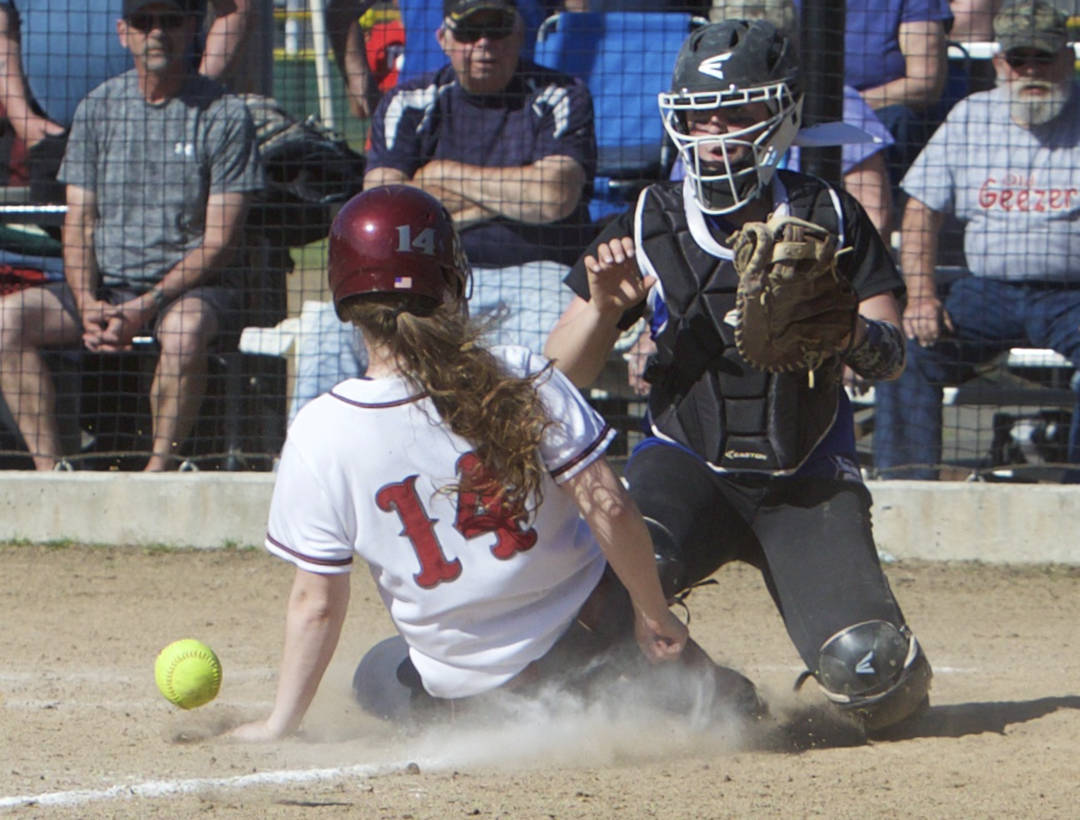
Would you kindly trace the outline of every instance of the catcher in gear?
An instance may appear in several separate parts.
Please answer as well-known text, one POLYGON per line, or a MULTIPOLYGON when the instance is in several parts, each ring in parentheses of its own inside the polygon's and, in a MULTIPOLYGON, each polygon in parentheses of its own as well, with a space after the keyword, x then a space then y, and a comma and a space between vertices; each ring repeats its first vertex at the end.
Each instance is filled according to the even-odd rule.
POLYGON ((799 130, 803 95, 794 45, 768 21, 728 20, 699 28, 682 44, 669 89, 658 96, 664 124, 686 168, 686 179, 647 186, 633 209, 610 222, 565 279, 576 295, 550 335, 544 351, 581 388, 596 380, 620 334, 643 318, 655 350, 644 369, 650 435, 634 450, 624 471, 629 489, 649 524, 666 595, 678 597, 729 561, 742 560, 758 568, 802 660, 828 700, 873 732, 911 717, 926 705, 932 670, 880 567, 870 525, 871 500, 856 460, 853 413, 842 384, 845 367, 867 381, 896 378, 905 364, 898 305, 904 284, 867 214, 850 195, 815 177, 778 169, 799 130))

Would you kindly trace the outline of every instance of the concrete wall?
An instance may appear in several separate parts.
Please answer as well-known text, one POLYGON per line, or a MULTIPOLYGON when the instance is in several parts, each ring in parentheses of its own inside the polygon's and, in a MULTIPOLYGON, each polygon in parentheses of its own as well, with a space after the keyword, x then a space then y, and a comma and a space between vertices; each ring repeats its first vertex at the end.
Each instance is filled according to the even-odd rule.
MULTIPOLYGON (((178 473, 150 476, 133 473, 63 473, 0 472, 0 539, 38 542, 65 539, 93 543, 206 547, 262 544, 274 475, 267 473, 178 473)), ((1080 564, 1080 486, 897 481, 870 483, 875 497, 874 528, 880 549, 899 559, 960 560, 1030 563, 1050 562, 1080 564)))
POLYGON ((1073 485, 894 481, 870 483, 875 501, 873 516, 875 534, 880 550, 901 558, 940 560, 978 560, 986 562, 1055 563, 1080 564, 1080 486, 1073 485))
POLYGON ((210 548, 228 545, 261 545, 274 479, 271 473, 170 473, 158 475, 97 472, 56 473, 0 472, 0 540, 26 540, 37 542, 66 539, 90 543, 145 545, 168 545, 210 548))

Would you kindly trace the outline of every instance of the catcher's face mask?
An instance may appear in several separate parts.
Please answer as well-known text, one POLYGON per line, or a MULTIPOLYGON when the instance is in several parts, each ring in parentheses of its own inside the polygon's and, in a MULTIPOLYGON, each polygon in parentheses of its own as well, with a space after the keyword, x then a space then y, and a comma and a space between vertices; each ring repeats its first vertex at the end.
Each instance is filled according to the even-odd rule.
POLYGON ((797 97, 786 81, 750 88, 660 94, 658 99, 665 129, 676 146, 700 208, 707 213, 722 214, 736 210, 755 197, 770 180, 801 126, 802 95, 797 97), (704 129, 694 129, 688 124, 687 111, 708 112, 731 108, 731 117, 722 117, 736 124, 736 129, 713 133, 703 133, 704 129), (756 109, 765 112, 762 118, 743 126, 739 119, 739 112, 756 109), (746 109, 756 103, 764 105, 746 109))

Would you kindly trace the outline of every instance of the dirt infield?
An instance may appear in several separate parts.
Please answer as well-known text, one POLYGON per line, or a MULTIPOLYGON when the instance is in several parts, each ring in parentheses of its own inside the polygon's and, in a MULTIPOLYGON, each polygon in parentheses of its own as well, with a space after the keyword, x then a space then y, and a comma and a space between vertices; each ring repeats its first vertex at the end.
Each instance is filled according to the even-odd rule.
POLYGON ((291 568, 257 550, 177 551, 71 546, 0 546, 0 750, 0 812, 17 817, 222 817, 503 818, 827 816, 831 818, 1022 816, 1075 818, 1080 797, 1076 740, 1080 733, 1080 568, 1013 568, 975 565, 895 564, 887 569, 895 590, 936 669, 932 710, 904 736, 868 743, 816 712, 819 696, 811 685, 796 696, 790 689, 800 666, 756 573, 731 566, 693 595, 691 631, 710 652, 757 679, 779 720, 760 738, 733 737, 730 727, 701 728, 655 713, 613 723, 605 713, 564 705, 554 714, 526 708, 489 726, 456 725, 409 734, 361 714, 348 700, 349 677, 364 648, 393 632, 366 573, 356 573, 346 632, 301 738, 258 748, 229 743, 216 736, 221 729, 269 709, 291 568), (192 713, 175 709, 155 691, 152 668, 155 655, 169 640, 197 636, 218 650, 226 673, 218 700, 192 713))

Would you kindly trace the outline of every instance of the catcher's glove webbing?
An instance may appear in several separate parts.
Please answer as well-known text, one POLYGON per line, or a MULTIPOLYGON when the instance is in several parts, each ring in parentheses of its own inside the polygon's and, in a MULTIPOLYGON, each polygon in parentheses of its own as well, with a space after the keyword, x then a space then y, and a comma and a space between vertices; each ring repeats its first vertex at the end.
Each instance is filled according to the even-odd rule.
POLYGON ((814 372, 827 360, 846 350, 852 338, 857 315, 858 299, 849 282, 838 273, 836 266, 836 237, 823 227, 799 218, 774 214, 765 222, 748 222, 727 240, 734 253, 734 265, 739 277, 736 300, 735 340, 739 353, 747 363, 758 369, 774 373, 808 371, 810 387, 814 386, 814 372))

